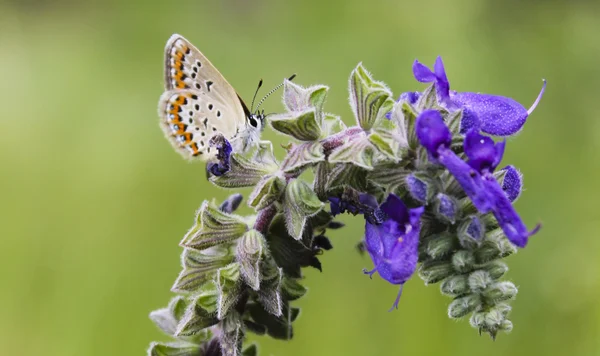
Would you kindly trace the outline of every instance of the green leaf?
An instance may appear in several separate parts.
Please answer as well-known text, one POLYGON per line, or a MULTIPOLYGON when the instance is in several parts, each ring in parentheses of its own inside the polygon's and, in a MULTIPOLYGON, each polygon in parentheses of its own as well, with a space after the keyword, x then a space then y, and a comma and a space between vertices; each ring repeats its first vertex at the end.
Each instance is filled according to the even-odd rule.
POLYGON ((182 255, 182 265, 183 269, 177 278, 171 290, 175 292, 183 293, 196 291, 201 285, 214 278, 218 269, 227 265, 233 261, 233 255, 229 246, 215 246, 202 251, 190 249, 185 249, 182 255))
POLYGON ((306 294, 307 290, 304 286, 300 284, 298 279, 294 278, 284 277, 283 282, 281 288, 286 300, 292 301, 300 298, 306 294))
POLYGON ((230 243, 243 235, 248 229, 246 222, 240 217, 232 214, 228 214, 221 211, 214 204, 204 201, 197 215, 196 223, 188 233, 184 237, 180 244, 181 246, 201 250, 224 243, 230 243))
POLYGON ((257 184, 255 188, 249 197, 248 204, 251 207, 255 208, 257 211, 265 208, 274 202, 280 200, 285 189, 286 183, 284 179, 276 175, 270 175, 262 178, 257 184))
MULTIPOLYGON (((256 185, 261 178, 276 171, 278 168, 276 164, 265 159, 263 162, 247 158, 239 154, 233 153, 230 157, 231 166, 230 171, 220 176, 212 176, 208 179, 214 184, 223 188, 231 188, 248 187, 256 185)), ((260 156, 264 158, 266 156, 260 156)), ((261 153, 266 155, 264 152, 261 153)))
POLYGON ((266 327, 268 335, 276 339, 289 340, 293 337, 293 331, 292 324, 299 314, 299 309, 289 307, 288 303, 284 303, 282 313, 280 316, 276 316, 265 311, 262 306, 254 303, 248 303, 247 308, 251 317, 255 322, 266 327))
POLYGON ((274 259, 278 266, 282 268, 286 276, 297 278, 301 278, 301 267, 312 266, 318 268, 319 262, 316 256, 316 251, 304 245, 302 240, 296 240, 290 235, 286 226, 285 219, 282 214, 278 214, 273 220, 269 228, 269 232, 266 236, 271 255, 274 259))
POLYGON ((302 141, 313 141, 318 139, 321 135, 321 131, 316 112, 314 108, 310 108, 300 112, 291 112, 274 116, 269 121, 273 129, 302 141))
POLYGON ((262 234, 256 230, 248 230, 238 242, 236 249, 236 259, 239 263, 241 276, 248 286, 254 290, 258 290, 260 287, 261 273, 261 262, 266 252, 266 242, 262 234))
POLYGON ((323 151, 323 148, 319 142, 309 142, 293 146, 282 163, 281 168, 285 173, 299 173, 308 166, 325 160, 325 155, 323 151))
POLYGON ((376 133, 371 133, 368 137, 369 141, 382 153, 389 158, 396 160, 395 154, 394 150, 391 145, 382 138, 382 136, 376 133))
POLYGON ((383 83, 374 81, 371 76, 360 63, 352 72, 350 78, 350 103, 358 123, 361 128, 368 131, 373 127, 377 119, 382 117, 392 109, 393 102, 388 100, 391 96, 391 92, 383 83))
POLYGON ((153 342, 147 352, 148 356, 202 356, 200 348, 200 345, 184 342, 161 343, 153 342))
POLYGON ((331 163, 349 163, 367 170, 372 170, 376 150, 367 137, 362 136, 347 142, 337 148, 329 155, 328 160, 331 163))
POLYGON ((258 356, 258 352, 256 344, 252 344, 242 351, 242 356, 258 356))
POLYGON ((283 209, 287 227, 290 235, 296 239, 301 239, 306 223, 307 218, 315 214, 322 209, 323 204, 311 188, 304 182, 298 179, 295 179, 290 182, 286 188, 283 209))

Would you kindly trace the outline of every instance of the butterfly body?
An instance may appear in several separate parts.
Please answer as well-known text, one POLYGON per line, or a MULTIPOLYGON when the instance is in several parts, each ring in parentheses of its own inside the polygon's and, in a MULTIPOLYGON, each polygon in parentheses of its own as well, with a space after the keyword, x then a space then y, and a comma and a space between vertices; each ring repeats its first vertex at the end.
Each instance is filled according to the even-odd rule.
POLYGON ((209 141, 215 134, 221 134, 229 140, 235 152, 245 152, 258 141, 264 124, 264 114, 252 114, 232 87, 206 57, 196 48, 180 35, 173 35, 167 43, 165 50, 165 92, 160 96, 158 109, 162 128, 173 147, 185 157, 206 160, 213 158, 217 152, 209 146, 209 141))

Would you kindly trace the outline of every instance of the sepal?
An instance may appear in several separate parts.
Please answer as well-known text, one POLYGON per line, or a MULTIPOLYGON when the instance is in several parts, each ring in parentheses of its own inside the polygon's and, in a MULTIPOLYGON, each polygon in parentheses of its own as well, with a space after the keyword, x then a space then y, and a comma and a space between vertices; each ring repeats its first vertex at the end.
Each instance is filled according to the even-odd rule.
POLYGON ((349 81, 350 103, 357 121, 358 125, 366 131, 370 130, 378 119, 384 118, 387 113, 391 110, 394 102, 391 98, 391 92, 384 83, 373 80, 370 74, 365 70, 360 62, 352 72, 349 81))
POLYGON ((177 278, 171 290, 175 292, 185 293, 194 292, 206 282, 213 279, 218 269, 227 265, 233 261, 233 254, 229 246, 218 245, 201 251, 190 249, 185 249, 181 257, 181 262, 183 269, 177 278))
POLYGON ((236 259, 239 264, 239 270, 244 281, 248 286, 254 290, 259 290, 261 281, 262 270, 261 269, 261 264, 267 253, 267 247, 266 242, 262 234, 255 230, 248 230, 238 241, 236 249, 236 259))
POLYGON ((230 169, 224 174, 220 176, 211 176, 209 180, 216 185, 223 188, 229 188, 250 187, 255 185, 259 182, 261 178, 276 171, 278 167, 273 163, 267 160, 260 162, 250 159, 239 154, 233 153, 230 158, 230 169))
POLYGON ((307 218, 318 213, 322 209, 323 204, 312 189, 303 181, 298 179, 294 179, 286 186, 283 208, 289 234, 297 240, 301 239, 306 224, 307 218))
POLYGON ((271 204, 279 200, 282 196, 285 189, 286 183, 284 179, 277 175, 269 175, 262 178, 257 184, 255 188, 248 198, 248 205, 258 211, 265 208, 271 204))
POLYGON ((318 142, 309 142, 298 145, 294 145, 288 152, 286 158, 282 161, 281 168, 285 173, 299 173, 308 166, 316 164, 325 160, 325 156, 322 145, 318 142))
POLYGON ((201 355, 201 346, 196 344, 185 342, 178 341, 178 342, 163 343, 153 342, 150 346, 147 352, 147 356, 196 356, 201 355))
POLYGON ((196 223, 184 237, 180 244, 182 246, 199 250, 204 249, 221 244, 232 242, 243 235, 248 229, 246 222, 240 217, 222 212, 214 204, 204 201, 196 217, 196 223))
POLYGON ((177 296, 172 299, 169 303, 168 307, 156 310, 150 313, 150 319, 166 334, 173 337, 176 331, 177 325, 184 314, 187 306, 186 300, 181 296, 177 296))
POLYGON ((321 129, 315 108, 309 108, 299 112, 290 112, 273 116, 269 121, 272 127, 276 130, 282 133, 293 137, 301 141, 316 141, 321 135, 321 129))

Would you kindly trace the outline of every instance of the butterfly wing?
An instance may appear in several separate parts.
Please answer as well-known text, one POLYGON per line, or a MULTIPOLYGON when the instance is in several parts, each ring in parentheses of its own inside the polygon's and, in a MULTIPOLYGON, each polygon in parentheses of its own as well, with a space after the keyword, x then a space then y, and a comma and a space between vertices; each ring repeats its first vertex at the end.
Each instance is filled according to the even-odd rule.
POLYGON ((159 114, 161 118, 161 125, 172 145, 186 158, 198 158, 206 160, 214 156, 215 152, 209 152, 208 141, 213 135, 220 133, 230 139, 246 126, 246 110, 244 105, 232 87, 206 57, 195 47, 180 35, 173 35, 167 43, 165 50, 165 93, 161 96, 159 104, 159 114))

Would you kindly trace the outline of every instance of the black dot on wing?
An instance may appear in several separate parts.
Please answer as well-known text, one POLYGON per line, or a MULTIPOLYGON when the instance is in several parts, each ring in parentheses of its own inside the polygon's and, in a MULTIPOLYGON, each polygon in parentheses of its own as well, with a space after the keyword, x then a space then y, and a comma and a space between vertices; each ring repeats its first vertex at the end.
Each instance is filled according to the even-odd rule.
POLYGON ((192 118, 188 118, 190 119, 188 120, 191 125, 193 123, 193 119, 192 118))
POLYGON ((197 89, 201 89, 201 85, 198 83, 196 83, 195 86, 197 89))
POLYGON ((216 116, 219 117, 221 116, 221 112, 219 111, 217 111, 216 116))
POLYGON ((211 110, 213 109, 213 105, 212 104, 208 104, 208 109, 211 110))
POLYGON ((195 127, 195 130, 198 131, 201 129, 199 127, 195 127))
POLYGON ((206 81, 205 83, 207 88, 207 92, 208 90, 210 93, 210 88, 213 84, 213 82, 211 81, 206 81))
POLYGON ((193 71, 197 73, 198 71, 198 67, 195 67, 194 65, 193 70, 193 71))
POLYGON ((213 131, 217 131, 217 130, 214 126, 212 129, 213 131))
POLYGON ((205 136, 205 132, 201 132, 201 136, 205 136))
POLYGON ((199 97, 195 94, 192 94, 191 98, 194 100, 197 100, 198 98, 199 97))
POLYGON ((202 65, 201 63, 202 62, 198 61, 196 63, 199 69, 202 65))
POLYGON ((195 110, 198 110, 196 111, 200 110, 200 108, 199 104, 195 104, 194 108, 195 106, 195 110))
MULTIPOLYGON (((203 141, 200 141, 201 146, 204 146, 205 145, 203 141)), ((204 135, 203 134, 203 136, 204 136, 204 135)))
POLYGON ((188 112, 190 116, 193 116, 193 111, 189 110, 191 111, 188 112))
POLYGON ((196 73, 192 73, 191 76, 192 79, 195 79, 196 77, 196 73))
POLYGON ((206 117, 203 121, 203 123, 205 127, 206 129, 207 127, 208 117, 207 119, 206 117))

